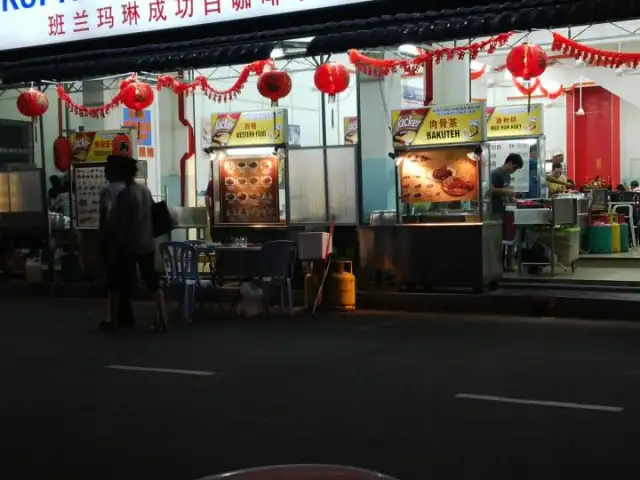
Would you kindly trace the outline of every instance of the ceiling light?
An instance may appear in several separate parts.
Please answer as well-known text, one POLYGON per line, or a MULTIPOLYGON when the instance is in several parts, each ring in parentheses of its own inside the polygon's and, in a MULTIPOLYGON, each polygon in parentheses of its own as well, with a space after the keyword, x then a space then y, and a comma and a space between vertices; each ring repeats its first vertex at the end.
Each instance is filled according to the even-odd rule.
POLYGON ((508 81, 512 80, 512 76, 510 72, 506 69, 505 70, 504 75, 504 79, 508 81))
POLYGON ((397 51, 406 55, 413 56, 417 56, 420 54, 420 50, 416 45, 410 44, 403 44, 398 47, 397 51))
POLYGON ((576 116, 584 116, 585 114, 585 112, 583 108, 581 106, 575 113, 576 116))
POLYGON ((619 77, 623 75, 625 72, 623 68, 620 67, 615 70, 615 75, 619 77))
POLYGON ((280 48, 277 47, 272 50, 270 56, 271 59, 277 59, 281 58, 285 56, 285 52, 284 49, 280 48))
POLYGON ((576 60, 576 67, 584 67, 585 65, 584 59, 580 58, 576 60))

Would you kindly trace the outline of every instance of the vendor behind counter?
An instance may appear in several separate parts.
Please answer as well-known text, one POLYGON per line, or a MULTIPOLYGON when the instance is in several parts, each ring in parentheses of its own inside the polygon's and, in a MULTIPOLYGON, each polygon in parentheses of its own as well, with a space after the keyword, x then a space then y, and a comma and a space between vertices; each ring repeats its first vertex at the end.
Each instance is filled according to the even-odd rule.
POLYGON ((552 166, 552 170, 550 174, 547 178, 548 189, 549 191, 549 197, 560 193, 564 193, 567 189, 572 187, 563 172, 563 167, 561 163, 554 163, 552 166))

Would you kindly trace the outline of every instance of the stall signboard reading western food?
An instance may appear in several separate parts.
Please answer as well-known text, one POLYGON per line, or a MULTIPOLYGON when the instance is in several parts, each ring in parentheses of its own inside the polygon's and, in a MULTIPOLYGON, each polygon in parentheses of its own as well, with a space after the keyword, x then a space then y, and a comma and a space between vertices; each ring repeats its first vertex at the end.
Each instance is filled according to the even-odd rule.
POLYGON ((543 134, 542 117, 542 104, 534 104, 529 107, 522 105, 491 107, 487 107, 487 135, 488 139, 506 138, 539 136, 543 134))
POLYGON ((471 154, 474 152, 468 147, 452 147, 400 153, 402 160, 400 172, 401 184, 401 199, 402 203, 415 204, 425 202, 436 203, 458 201, 469 201, 478 199, 478 164, 471 154))
POLYGON ((303 11, 368 2, 373 0, 95 0, 0 0, 0 50, 41 46, 49 44, 109 37, 120 35, 162 30, 294 13, 303 11))
POLYGON ((280 109, 270 111, 216 113, 211 115, 211 141, 213 147, 262 146, 284 144, 288 139, 286 129, 286 110, 280 109))
POLYGON ((392 112, 392 124, 393 144, 395 148, 401 148, 440 145, 450 145, 464 143, 478 143, 484 141, 484 107, 480 104, 465 104, 467 105, 446 106, 405 110, 397 110, 392 112))

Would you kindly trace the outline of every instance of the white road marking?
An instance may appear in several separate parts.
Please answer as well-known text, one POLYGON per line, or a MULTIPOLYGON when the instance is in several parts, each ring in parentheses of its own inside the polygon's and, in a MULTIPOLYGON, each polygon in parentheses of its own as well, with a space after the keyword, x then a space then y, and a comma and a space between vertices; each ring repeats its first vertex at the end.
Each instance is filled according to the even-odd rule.
POLYGON ((389 327, 398 325, 398 323, 393 321, 389 321, 391 322, 384 322, 369 324, 362 326, 358 327, 358 329, 365 330, 371 329, 375 329, 389 327))
POLYGON ((158 368, 144 367, 133 366, 117 365, 108 365, 104 368, 111 369, 133 371, 151 372, 160 373, 166 373, 187 375, 200 376, 211 376, 215 375, 215 372, 205 371, 190 370, 174 369, 158 368))
POLYGON ((522 399, 485 395, 480 395, 463 393, 455 394, 455 398, 476 400, 493 401, 497 402, 521 404, 564 408, 568 408, 619 413, 623 411, 622 407, 607 406, 553 401, 543 401, 526 399, 522 399))

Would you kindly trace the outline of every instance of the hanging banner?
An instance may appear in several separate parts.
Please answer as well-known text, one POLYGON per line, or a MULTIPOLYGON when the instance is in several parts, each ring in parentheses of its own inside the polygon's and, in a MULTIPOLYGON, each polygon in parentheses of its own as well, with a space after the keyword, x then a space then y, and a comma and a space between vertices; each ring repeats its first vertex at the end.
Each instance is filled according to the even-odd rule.
POLYGON ((485 123, 483 104, 467 104, 465 105, 436 107, 417 109, 392 111, 392 131, 394 148, 402 148, 422 146, 449 145, 464 143, 479 143, 484 141, 485 133, 484 127, 485 123))
POLYGON ((226 147, 274 145, 285 143, 288 139, 286 128, 286 111, 282 109, 270 111, 215 113, 211 115, 211 139, 213 147, 226 147))
POLYGON ((358 143, 358 119, 357 115, 352 117, 343 117, 344 139, 344 144, 349 145, 353 145, 358 143))
POLYGON ((137 152, 138 158, 154 159, 155 155, 155 151, 152 130, 152 113, 150 109, 139 111, 135 111, 128 108, 123 108, 123 120, 122 125, 133 129, 136 133, 137 144, 138 146, 137 152))
POLYGON ((543 134, 543 127, 542 123, 543 110, 541 104, 532 104, 529 109, 526 105, 522 105, 491 107, 487 107, 487 139, 539 136, 543 134))
POLYGON ((185 0, 170 1, 164 0, 139 0, 135 1, 113 0, 103 0, 99 2, 88 0, 1 0, 0 5, 0 50, 31 47, 154 31, 169 31, 178 28, 235 21, 268 16, 288 15, 310 10, 368 2, 373 0, 309 0, 302 1, 294 0, 185 0), (28 25, 28 35, 24 29, 28 25))
POLYGON ((73 162, 106 162, 108 156, 113 154, 114 138, 119 135, 124 134, 128 136, 131 143, 129 151, 136 152, 137 142, 135 131, 128 129, 123 130, 115 130, 91 132, 75 132, 71 135, 70 139, 72 147, 72 156, 73 162))

